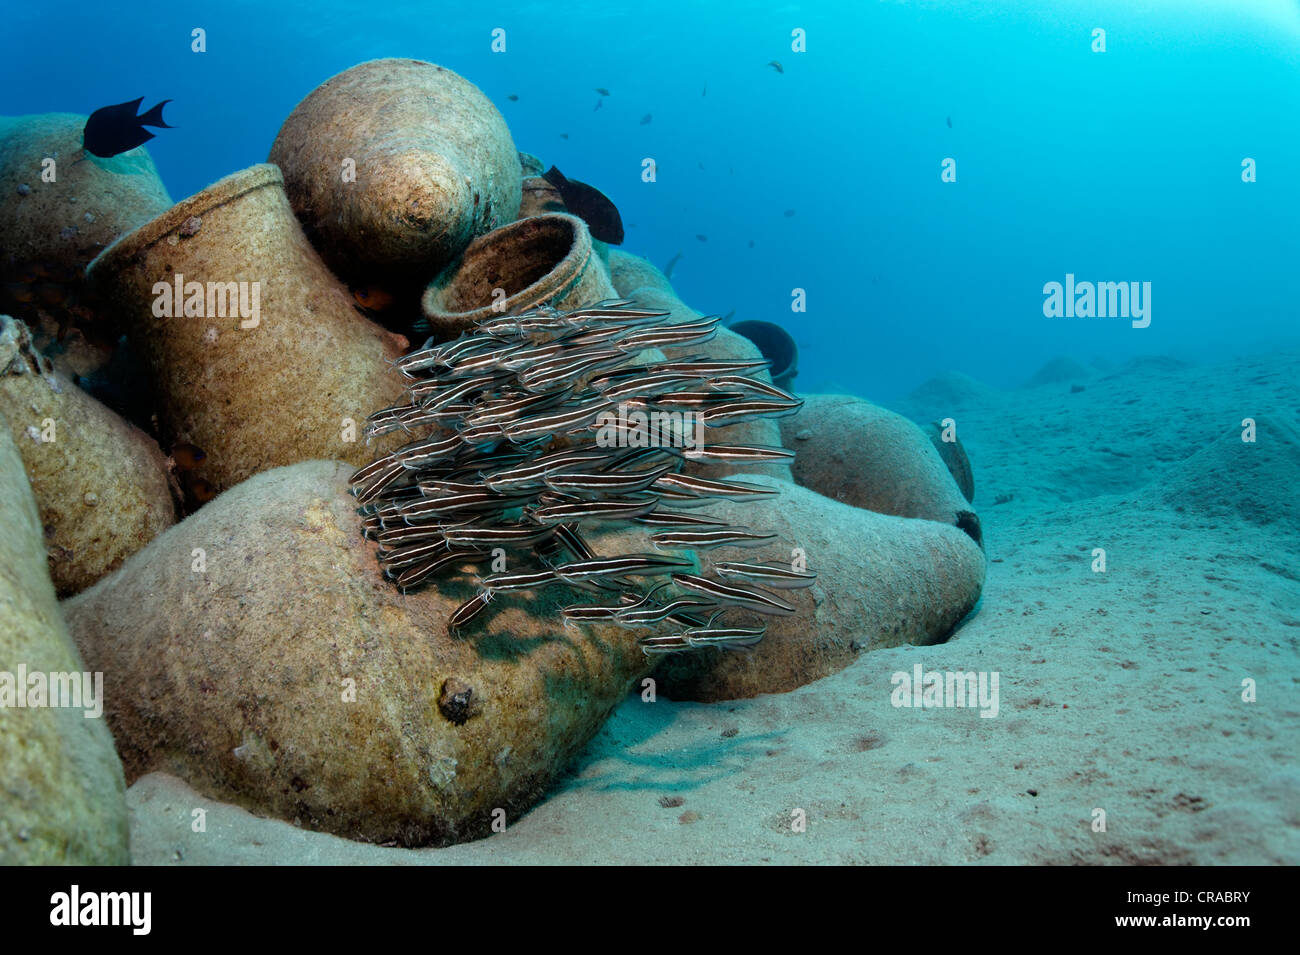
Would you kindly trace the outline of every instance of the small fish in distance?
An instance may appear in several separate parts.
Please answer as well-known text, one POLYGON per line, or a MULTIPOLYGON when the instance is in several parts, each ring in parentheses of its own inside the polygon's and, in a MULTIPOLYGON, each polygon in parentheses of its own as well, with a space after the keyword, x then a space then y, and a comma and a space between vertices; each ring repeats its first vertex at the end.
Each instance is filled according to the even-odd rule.
POLYGON ((772 60, 767 65, 772 67, 777 73, 781 74, 785 73, 782 64, 776 60, 772 60))
POLYGON ((596 104, 594 108, 593 107, 593 112, 599 110, 603 103, 603 99, 598 99, 596 104))
POLYGON ((623 242, 624 230, 620 214, 615 206, 603 193, 591 186, 576 180, 568 179, 553 165, 542 177, 558 190, 566 208, 587 223, 593 237, 601 241, 616 245, 623 242))
POLYGON ((682 257, 682 252, 678 251, 668 262, 664 267, 663 272, 666 279, 671 279, 673 270, 678 262, 682 257))
POLYGON ((610 95, 610 93, 608 89, 601 87, 596 87, 595 90, 599 96, 606 97, 610 95))
POLYGON ((560 133, 559 135, 561 139, 568 140, 569 138, 569 134, 567 133, 560 133))
POLYGON ((515 102, 519 101, 519 96, 516 94, 511 94, 507 96, 508 101, 515 102))
POLYGON ((707 242, 708 240, 707 235, 701 234, 696 234, 697 240, 701 242, 707 242))
POLYGON ((952 120, 950 115, 948 118, 947 116, 947 124, 948 128, 952 129, 952 120))
POLYGON ((640 125, 646 125, 652 121, 652 114, 648 113, 640 119, 640 125))
POLYGON ((142 115, 137 115, 143 96, 133 101, 100 108, 89 116, 83 131, 83 144, 86 151, 101 158, 110 158, 141 145, 155 136, 143 127, 173 128, 162 119, 162 108, 172 100, 164 100, 142 115))

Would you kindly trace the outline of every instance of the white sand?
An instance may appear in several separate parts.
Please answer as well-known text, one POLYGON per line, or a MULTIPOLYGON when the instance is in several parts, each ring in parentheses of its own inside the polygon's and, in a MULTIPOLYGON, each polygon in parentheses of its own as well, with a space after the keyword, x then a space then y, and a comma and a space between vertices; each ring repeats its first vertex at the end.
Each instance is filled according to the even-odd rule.
POLYGON ((1300 483, 1300 355, 1282 355, 1194 369, 1153 361, 1080 380, 1086 390, 1071 394, 1069 380, 1010 393, 971 387, 966 403, 911 401, 899 409, 927 420, 953 413, 972 458, 991 565, 982 607, 947 645, 869 652, 843 672, 792 693, 712 706, 627 700, 548 800, 497 837, 448 849, 411 851, 359 845, 204 800, 168 776, 147 776, 131 788, 133 858, 140 864, 293 863, 1138 863, 1300 863, 1300 522, 1294 499, 1300 483), (893 708, 890 676, 917 663, 930 671, 998 671, 1001 711, 989 720, 973 709, 893 708), (1243 417, 1259 420, 1258 442, 1247 446, 1239 437, 1243 417), (1094 547, 1106 548, 1107 573, 1092 572, 1094 547), (192 809, 207 808, 205 833, 192 832, 192 809), (791 809, 807 812, 806 832, 791 831, 791 809), (1258 702, 1242 702, 1244 678, 1255 680, 1258 702), (1093 809, 1106 812, 1106 832, 1092 831, 1093 809), (658 803, 665 795, 685 800, 671 809, 658 803))

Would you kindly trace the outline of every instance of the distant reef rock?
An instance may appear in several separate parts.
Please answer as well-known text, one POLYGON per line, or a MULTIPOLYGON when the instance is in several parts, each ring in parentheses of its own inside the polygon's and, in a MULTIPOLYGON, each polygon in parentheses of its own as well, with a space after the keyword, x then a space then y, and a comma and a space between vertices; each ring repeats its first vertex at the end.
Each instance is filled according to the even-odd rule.
POLYGON ((918 421, 940 419, 970 407, 980 405, 1000 394, 998 390, 966 374, 953 371, 928 379, 903 398, 890 404, 901 412, 918 421))
POLYGON ((1175 373, 1193 367, 1192 363, 1166 355, 1146 355, 1133 358, 1123 364, 1120 368, 1118 374, 1124 374, 1135 372, 1175 373))
POLYGON ((1252 416, 1251 423, 1234 425, 1180 463, 1174 465, 1143 492, 1179 512, 1217 520, 1242 520, 1261 527, 1277 523, 1291 532, 1300 524, 1300 505, 1296 504, 1294 489, 1300 486, 1300 430, 1293 419, 1271 414, 1252 416))
POLYGON ((1098 371, 1067 357, 1059 356, 1048 361, 1035 372, 1025 384, 1024 388, 1033 388, 1051 385, 1070 384, 1084 382, 1096 376, 1098 371))

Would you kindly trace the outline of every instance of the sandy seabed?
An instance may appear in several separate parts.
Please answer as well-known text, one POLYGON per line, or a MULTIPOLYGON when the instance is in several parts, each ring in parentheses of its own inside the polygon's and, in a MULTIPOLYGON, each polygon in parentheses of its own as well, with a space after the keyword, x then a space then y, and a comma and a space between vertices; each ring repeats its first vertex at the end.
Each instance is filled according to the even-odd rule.
POLYGON ((896 407, 922 421, 952 416, 972 457, 990 567, 982 604, 947 644, 867 652, 843 672, 790 693, 709 706, 629 697, 545 801, 498 836, 446 849, 407 850, 358 844, 212 802, 163 774, 144 776, 128 792, 133 860, 138 864, 544 864, 548 863, 1195 864, 1300 864, 1300 504, 1300 354, 1285 353, 1204 367, 1154 359, 1015 391, 996 391, 959 375, 937 379, 896 407), (998 673, 998 716, 983 719, 978 708, 915 709, 892 706, 893 673, 923 670, 998 673), (1241 441, 1244 418, 1256 421, 1256 442, 1241 441), (1106 550, 1106 572, 1094 572, 1094 548, 1106 550), (206 808, 204 832, 193 832, 195 808, 206 808), (1245 680, 1253 681, 1255 701, 1243 700, 1245 680))

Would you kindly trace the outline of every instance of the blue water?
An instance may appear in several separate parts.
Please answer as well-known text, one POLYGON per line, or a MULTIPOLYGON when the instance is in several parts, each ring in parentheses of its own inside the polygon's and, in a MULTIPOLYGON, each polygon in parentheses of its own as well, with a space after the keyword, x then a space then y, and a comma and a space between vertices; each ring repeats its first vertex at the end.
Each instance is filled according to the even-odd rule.
POLYGON ((265 158, 280 124, 296 102, 327 77, 364 59, 404 55, 442 63, 478 84, 502 109, 518 146, 607 192, 628 225, 625 248, 662 265, 681 251, 673 283, 694 308, 787 325, 800 345, 801 390, 845 390, 888 401, 941 370, 957 369, 998 386, 1017 385, 1054 354, 1122 360, 1146 352, 1203 360, 1296 344, 1300 205, 1300 8, 1294 0, 1191 2, 999 2, 635 3, 364 4, 324 0, 309 4, 64 3, 12 5, 0 45, 0 113, 80 112, 135 98, 170 99, 170 123, 148 147, 174 199, 265 158), (1152 322, 1142 330, 1123 320, 1046 318, 1042 287, 1068 273, 1085 280, 1152 282, 1152 322), (1258 182, 1241 182, 1244 157, 1257 160, 1258 182), (206 29, 207 53, 190 51, 194 27, 206 29), (940 181, 943 159, 956 159, 957 182, 940 181), (640 180, 645 157, 657 161, 658 182, 640 180), (506 29, 506 53, 490 51, 495 27, 506 29), (795 288, 806 290, 807 312, 790 310, 795 288), (1091 50, 1096 27, 1106 29, 1106 53, 1091 50), (790 49, 795 28, 806 31, 807 52, 790 49), (595 112, 597 85, 612 93, 595 112))

